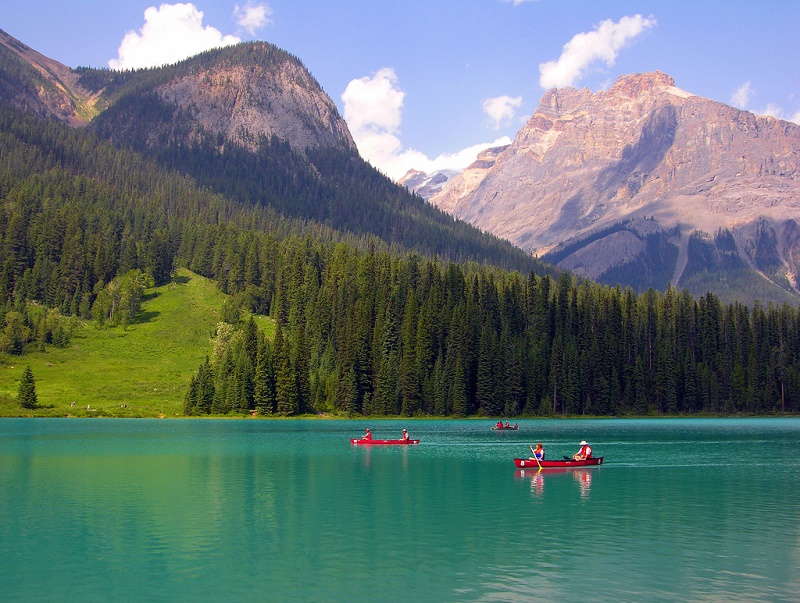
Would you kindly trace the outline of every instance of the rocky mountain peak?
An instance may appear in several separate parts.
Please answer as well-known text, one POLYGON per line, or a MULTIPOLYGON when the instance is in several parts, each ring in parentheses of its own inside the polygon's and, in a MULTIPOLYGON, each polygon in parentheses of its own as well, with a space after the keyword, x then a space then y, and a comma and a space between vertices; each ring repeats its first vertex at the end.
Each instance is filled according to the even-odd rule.
MULTIPOLYGON (((175 114, 179 113, 190 131, 201 129, 249 148, 255 148, 261 136, 277 136, 297 151, 324 146, 339 146, 355 152, 356 146, 334 103, 297 58, 266 42, 252 42, 208 51, 174 65, 126 72, 86 69, 74 70, 37 52, 0 29, 0 99, 21 109, 66 122, 73 126, 85 126, 104 113, 121 111, 134 112, 148 102, 147 95, 155 95, 175 114)), ((112 133, 119 123, 132 124, 131 120, 120 119, 111 126, 112 133)), ((153 134, 149 139, 156 141, 160 138, 153 134)), ((152 123, 151 128, 165 127, 152 123)), ((146 119, 142 127, 149 127, 146 119)))
POLYGON ((760 116, 690 94, 676 87, 673 77, 660 72, 622 76, 605 92, 570 88, 549 90, 510 147, 499 153, 490 165, 467 170, 447 183, 430 201, 453 215, 585 276, 610 282, 639 262, 636 273, 649 275, 635 286, 665 288, 667 283, 688 285, 692 261, 689 245, 695 232, 712 236, 723 230, 731 231, 742 263, 793 296, 799 292, 788 284, 800 281, 800 250, 785 224, 800 217, 800 125, 760 116), (754 254, 767 231, 774 240, 770 275, 758 267, 754 254), (647 248, 659 236, 663 243, 658 269, 647 265, 647 248), (582 252, 592 243, 595 251, 582 252))
POLYGON ((654 92, 675 88, 675 82, 673 77, 658 71, 646 73, 626 75, 617 79, 608 92, 611 95, 623 95, 631 97, 637 97, 644 94, 653 96, 654 92))
POLYGON ((189 63, 197 63, 192 68, 179 71, 176 76, 158 87, 156 91, 167 102, 189 113, 193 119, 207 130, 252 148, 260 135, 270 136, 275 135, 285 140, 297 150, 322 146, 343 145, 353 151, 356 147, 345 122, 340 116, 335 105, 298 59, 265 43, 252 43, 211 51, 212 61, 207 58, 189 59, 189 63))

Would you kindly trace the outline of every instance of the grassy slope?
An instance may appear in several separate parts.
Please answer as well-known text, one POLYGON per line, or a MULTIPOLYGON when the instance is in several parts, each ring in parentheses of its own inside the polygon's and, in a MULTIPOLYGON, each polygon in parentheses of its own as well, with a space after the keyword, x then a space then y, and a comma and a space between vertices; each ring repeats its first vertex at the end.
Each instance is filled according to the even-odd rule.
MULTIPOLYGON (((211 350, 210 338, 220 315, 224 294, 218 291, 214 282, 184 270, 180 271, 172 283, 149 291, 136 323, 125 328, 98 329, 92 322, 83 323, 73 336, 70 346, 64 350, 49 346, 46 352, 30 352, 21 357, 0 357, 0 416, 105 416, 134 417, 173 416, 182 414, 183 399, 191 377, 211 350), (28 412, 17 405, 16 397, 22 372, 29 364, 35 377, 39 408, 28 412)), ((268 328, 267 319, 259 318, 259 327, 268 328)))

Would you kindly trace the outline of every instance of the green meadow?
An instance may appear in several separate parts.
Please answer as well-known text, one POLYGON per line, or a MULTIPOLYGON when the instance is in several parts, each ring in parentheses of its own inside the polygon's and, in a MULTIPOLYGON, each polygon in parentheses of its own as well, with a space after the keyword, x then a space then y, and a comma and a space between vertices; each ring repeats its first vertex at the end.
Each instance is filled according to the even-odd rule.
MULTIPOLYGON (((222 304, 227 297, 217 289, 215 282, 185 270, 180 270, 169 284, 148 290, 136 321, 126 327, 100 328, 92 321, 81 321, 73 333, 69 346, 62 349, 49 345, 45 351, 28 351, 22 356, 0 355, 0 416, 43 416, 170 417, 182 415, 183 400, 191 378, 212 348, 211 339, 222 312, 222 304), (16 399, 21 377, 28 364, 34 375, 39 407, 31 410, 20 408, 16 399)), ((261 329, 272 331, 271 321, 264 317, 255 317, 261 329)))

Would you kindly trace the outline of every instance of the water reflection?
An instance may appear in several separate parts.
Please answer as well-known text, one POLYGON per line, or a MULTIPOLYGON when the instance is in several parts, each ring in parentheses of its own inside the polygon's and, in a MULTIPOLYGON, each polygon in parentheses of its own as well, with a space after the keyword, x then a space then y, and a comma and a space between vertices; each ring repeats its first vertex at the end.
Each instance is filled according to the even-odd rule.
MULTIPOLYGON (((576 433, 602 445, 613 465, 563 470, 524 467, 512 478, 510 459, 520 451, 525 432, 498 437, 476 421, 417 421, 412 432, 423 440, 419 447, 352 447, 347 440, 360 425, 352 421, 46 420, 0 420, 0 543, 0 589, 6 601, 71 600, 253 600, 269 584, 269 598, 284 601, 530 601, 796 601, 800 587, 800 490, 797 485, 800 420, 708 421, 564 420, 519 424, 556 448, 571 446, 576 433), (303 579, 297 568, 313 568, 314 579, 303 579), (730 461, 746 448, 748 463, 730 461)), ((380 427, 396 434, 403 425, 386 422, 380 427)))
POLYGON ((531 479, 531 492, 535 497, 540 498, 544 495, 545 482, 552 483, 556 480, 562 481, 571 476, 580 494, 581 498, 588 498, 591 492, 593 476, 595 473, 599 472, 599 468, 550 468, 546 469, 517 469, 514 476, 519 479, 531 479))

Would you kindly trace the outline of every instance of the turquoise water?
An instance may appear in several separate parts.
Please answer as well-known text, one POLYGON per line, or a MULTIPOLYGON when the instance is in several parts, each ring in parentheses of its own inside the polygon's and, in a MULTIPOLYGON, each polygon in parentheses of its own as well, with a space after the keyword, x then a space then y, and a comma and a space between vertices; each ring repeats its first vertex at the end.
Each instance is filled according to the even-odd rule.
POLYGON ((9 601, 211 600, 215 601, 635 601, 800 601, 800 419, 521 421, 519 432, 492 432, 492 421, 388 421, 4 419, 0 421, 0 600, 9 601), (516 470, 512 458, 529 455, 528 444, 542 441, 550 459, 573 453, 584 438, 607 460, 601 467, 564 472, 516 470), (403 426, 422 443, 412 447, 352 448, 347 438, 361 435, 368 425, 377 439, 398 437, 403 426))

